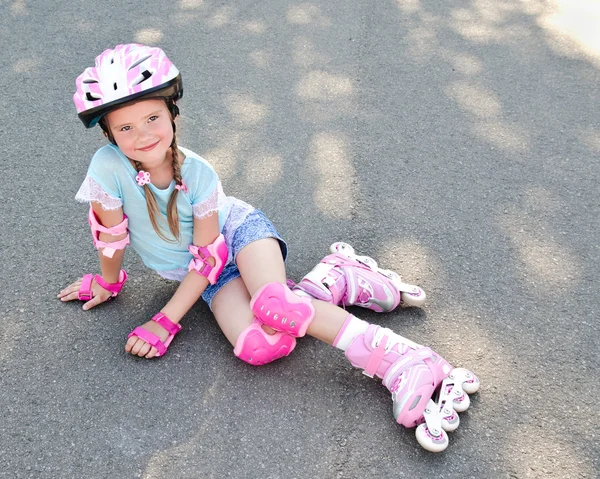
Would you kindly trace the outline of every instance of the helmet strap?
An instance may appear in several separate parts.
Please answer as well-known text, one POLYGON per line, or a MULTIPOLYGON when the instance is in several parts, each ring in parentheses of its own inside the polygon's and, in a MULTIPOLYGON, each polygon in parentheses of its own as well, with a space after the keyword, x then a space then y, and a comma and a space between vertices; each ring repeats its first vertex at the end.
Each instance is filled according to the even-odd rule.
POLYGON ((173 100, 169 98, 169 99, 166 100, 167 106, 171 114, 173 120, 179 115, 180 111, 179 112, 179 107, 175 104, 173 100))

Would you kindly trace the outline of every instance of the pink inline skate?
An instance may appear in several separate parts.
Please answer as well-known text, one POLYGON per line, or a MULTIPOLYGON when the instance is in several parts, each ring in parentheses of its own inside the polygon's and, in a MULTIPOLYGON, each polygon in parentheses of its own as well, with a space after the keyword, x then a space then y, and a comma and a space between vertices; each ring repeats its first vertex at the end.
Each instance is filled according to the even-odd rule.
POLYGON ((354 305, 380 312, 386 312, 391 311, 399 305, 406 306, 421 306, 426 298, 425 292, 417 286, 405 283, 397 273, 378 267, 377 263, 372 257, 356 255, 354 249, 348 243, 336 242, 329 247, 332 254, 327 256, 292 289, 296 294, 308 296, 337 305, 348 306, 354 305))
POLYGON ((431 349, 417 344, 394 333, 390 330, 376 325, 369 325, 365 332, 355 337, 346 350, 346 356, 354 366, 363 369, 365 374, 371 377, 376 376, 383 380, 383 384, 392 394, 394 416, 397 422, 409 428, 417 426, 416 437, 422 447, 433 452, 443 451, 448 445, 448 432, 455 430, 459 424, 458 412, 465 411, 471 403, 467 394, 475 393, 479 387, 479 380, 471 371, 461 368, 453 369, 449 363, 431 349))

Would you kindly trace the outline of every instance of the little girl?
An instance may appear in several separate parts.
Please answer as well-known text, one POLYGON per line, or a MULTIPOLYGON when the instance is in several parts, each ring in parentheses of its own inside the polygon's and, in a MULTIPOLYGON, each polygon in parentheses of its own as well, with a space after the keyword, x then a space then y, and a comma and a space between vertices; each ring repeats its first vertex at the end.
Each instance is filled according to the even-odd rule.
POLYGON ((396 273, 381 269, 370 257, 358 256, 346 243, 334 243, 328 256, 296 285, 287 282, 284 263, 288 247, 264 214, 242 201, 225 195, 215 170, 201 157, 177 144, 174 121, 179 112, 177 102, 183 95, 180 73, 161 49, 128 43, 105 51, 77 79, 74 100, 80 118, 87 128, 99 124, 110 143, 97 151, 75 199, 90 203, 89 220, 94 245, 99 251, 101 275, 86 274, 57 295, 63 301, 82 300, 84 311, 117 296, 128 277, 121 267, 125 249, 130 244, 146 265, 164 277, 181 283, 168 303, 147 322, 131 331, 124 349, 131 354, 147 358, 163 356, 181 327, 179 322, 201 295, 208 304, 238 358, 257 367, 292 353, 297 338, 308 334, 344 351, 351 364, 371 377, 378 376, 392 394, 394 416, 399 424, 417 428, 417 440, 427 450, 440 451, 448 446, 447 432, 458 428, 458 414, 469 406, 468 393, 474 393, 480 385, 475 375, 466 369, 454 369, 435 352, 379 326, 362 321, 338 306, 356 305, 381 312, 392 310, 400 304, 420 306, 426 297, 420 288, 402 283, 396 273))

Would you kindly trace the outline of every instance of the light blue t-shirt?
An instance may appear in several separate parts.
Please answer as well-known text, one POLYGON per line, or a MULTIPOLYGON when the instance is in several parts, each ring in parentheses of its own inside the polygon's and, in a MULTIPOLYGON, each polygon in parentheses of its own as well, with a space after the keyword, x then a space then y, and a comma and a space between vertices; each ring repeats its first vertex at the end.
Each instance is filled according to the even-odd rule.
MULTIPOLYGON (((110 144, 99 149, 93 157, 87 173, 108 195, 121 200, 124 212, 127 216, 131 245, 148 267, 157 271, 162 271, 186 268, 192 257, 187 248, 193 241, 193 206, 207 202, 211 205, 218 199, 214 210, 218 211, 220 230, 222 231, 229 212, 229 202, 224 195, 217 195, 221 189, 219 178, 212 166, 202 158, 191 151, 181 147, 178 149, 186 156, 181 168, 182 179, 188 189, 187 194, 180 190, 177 200, 177 208, 179 217, 180 235, 179 241, 170 243, 160 238, 152 227, 146 203, 144 188, 140 187, 135 180, 137 172, 130 162, 117 146, 110 144)), ((172 181, 168 188, 162 190, 149 183, 163 217, 158 219, 163 228, 163 233, 168 238, 172 237, 166 219, 167 205, 176 183, 172 181)))

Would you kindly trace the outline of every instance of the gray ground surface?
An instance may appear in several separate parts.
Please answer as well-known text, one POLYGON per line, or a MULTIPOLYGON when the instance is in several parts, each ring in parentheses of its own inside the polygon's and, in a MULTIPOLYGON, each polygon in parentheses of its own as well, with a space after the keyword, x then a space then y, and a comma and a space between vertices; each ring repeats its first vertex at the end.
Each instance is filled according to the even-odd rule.
POLYGON ((599 257, 600 49, 597 38, 598 2, 492 0, 304 1, 165 1, 0 0, 0 91, 1 315, 0 324, 0 478, 200 478, 551 477, 598 478, 599 257), (104 48, 131 41, 160 44, 183 72, 185 85, 180 142, 211 160, 221 175, 226 191, 264 209, 290 244, 289 276, 297 280, 315 264, 333 241, 345 240, 426 289, 430 299, 423 309, 404 309, 382 316, 366 311, 353 311, 436 349, 454 364, 474 369, 483 383, 445 453, 434 455, 418 447, 413 432, 394 424, 388 391, 349 366, 342 353, 309 337, 301 341, 292 356, 258 369, 237 360, 203 304, 196 305, 183 321, 184 329, 162 360, 134 360, 122 350, 127 333, 161 308, 175 287, 146 270, 131 251, 125 260, 131 279, 118 301, 85 313, 78 304, 60 304, 55 293, 81 274, 98 269, 83 206, 73 200, 94 150, 105 143, 98 130, 84 131, 71 102, 75 78, 104 48))

